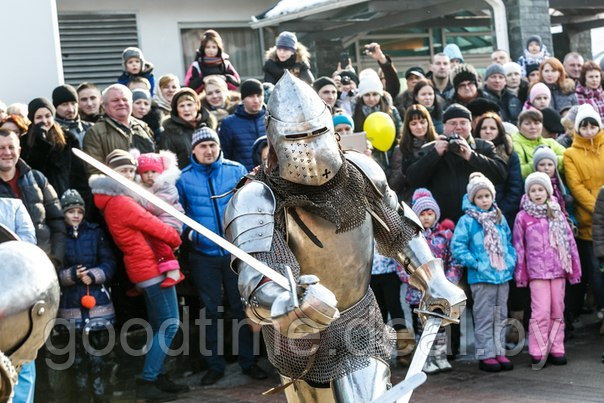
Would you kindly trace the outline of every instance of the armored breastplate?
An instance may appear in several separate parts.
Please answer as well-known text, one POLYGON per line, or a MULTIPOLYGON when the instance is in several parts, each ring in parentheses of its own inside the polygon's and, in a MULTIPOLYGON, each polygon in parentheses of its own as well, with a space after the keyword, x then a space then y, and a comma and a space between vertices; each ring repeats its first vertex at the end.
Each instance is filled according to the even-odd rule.
POLYGON ((373 229, 371 217, 368 212, 362 225, 350 231, 337 234, 335 225, 298 207, 294 212, 288 209, 287 218, 287 241, 299 264, 301 274, 313 274, 318 276, 322 284, 334 293, 338 302, 337 309, 344 310, 350 307, 360 300, 366 293, 370 282, 373 253, 373 229), (299 218, 293 219, 296 212, 299 218), (323 247, 317 246, 319 242, 323 247), (310 239, 314 236, 316 240, 310 239))

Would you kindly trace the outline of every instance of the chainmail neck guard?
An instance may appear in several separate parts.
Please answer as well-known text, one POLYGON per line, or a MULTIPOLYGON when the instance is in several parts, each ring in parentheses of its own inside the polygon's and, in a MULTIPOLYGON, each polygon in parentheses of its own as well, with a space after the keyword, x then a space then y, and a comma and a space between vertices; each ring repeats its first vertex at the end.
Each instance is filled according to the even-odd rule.
POLYGON ((299 207, 328 221, 336 226, 336 233, 346 232, 358 227, 367 219, 365 214, 368 202, 365 196, 365 180, 360 172, 342 156, 343 164, 334 177, 326 183, 320 186, 311 186, 294 183, 280 177, 277 170, 269 173, 259 170, 255 178, 269 185, 275 195, 277 203, 275 215, 275 221, 278 229, 285 231, 285 212, 287 208, 299 207))

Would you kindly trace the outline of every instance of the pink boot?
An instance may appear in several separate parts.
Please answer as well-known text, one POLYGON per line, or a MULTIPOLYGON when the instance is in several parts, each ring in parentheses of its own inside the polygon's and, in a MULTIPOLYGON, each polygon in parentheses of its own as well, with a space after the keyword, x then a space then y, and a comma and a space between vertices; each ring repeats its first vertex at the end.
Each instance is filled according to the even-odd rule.
POLYGON ((496 357, 497 362, 500 364, 501 368, 501 370, 505 371, 512 370, 513 368, 513 364, 506 356, 502 355, 496 357))

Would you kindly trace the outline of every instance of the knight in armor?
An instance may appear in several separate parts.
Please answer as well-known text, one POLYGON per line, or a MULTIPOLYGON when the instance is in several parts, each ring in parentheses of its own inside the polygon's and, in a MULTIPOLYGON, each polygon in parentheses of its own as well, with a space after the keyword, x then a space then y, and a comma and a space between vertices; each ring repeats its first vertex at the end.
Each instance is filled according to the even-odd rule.
POLYGON ((465 294, 445 279, 440 259, 435 259, 421 233, 421 224, 410 208, 397 202, 396 194, 388 187, 384 172, 374 161, 362 154, 354 152, 342 153, 338 145, 329 109, 309 86, 286 72, 275 87, 267 106, 267 132, 269 151, 266 167, 257 170, 250 180, 235 193, 225 211, 224 222, 226 237, 240 248, 285 276, 292 274, 295 281, 294 294, 262 275, 242 260, 233 257, 232 266, 239 273, 238 285, 249 319, 262 325, 270 361, 279 371, 287 399, 291 402, 326 401, 373 401, 390 387, 388 362, 393 346, 394 334, 384 323, 370 286, 374 239, 381 254, 396 259, 410 275, 410 283, 424 293, 420 307, 423 312, 438 311, 449 320, 458 319, 465 304, 465 294))

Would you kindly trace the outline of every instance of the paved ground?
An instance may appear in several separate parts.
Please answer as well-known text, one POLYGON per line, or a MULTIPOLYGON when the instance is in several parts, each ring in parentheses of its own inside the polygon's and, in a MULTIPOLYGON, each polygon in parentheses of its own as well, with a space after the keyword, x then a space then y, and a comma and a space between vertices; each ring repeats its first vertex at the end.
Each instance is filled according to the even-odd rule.
MULTIPOLYGON (((465 339, 469 354, 452 362, 454 369, 451 373, 433 375, 414 393, 412 402, 437 402, 446 399, 447 403, 475 401, 518 402, 604 402, 604 364, 601 357, 604 352, 604 337, 598 335, 598 325, 595 315, 582 316, 582 322, 577 325, 574 338, 566 343, 569 364, 561 367, 548 366, 538 371, 531 368, 528 355, 525 351, 512 358, 515 369, 509 372, 492 374, 479 371, 472 357, 471 320, 466 321, 466 331, 462 330, 462 346, 465 339)), ((193 372, 187 367, 191 360, 170 360, 171 372, 183 374, 175 380, 189 384, 193 390, 178 397, 180 402, 236 403, 243 402, 273 403, 285 401, 283 394, 265 397, 260 393, 278 384, 279 377, 264 358, 258 364, 270 371, 270 378, 264 381, 254 381, 241 374, 237 363, 228 364, 224 379, 210 387, 198 386, 203 372, 193 372)), ((127 361, 122 360, 112 376, 113 391, 110 402, 134 402, 134 379, 142 367, 142 357, 129 357, 127 361)), ((407 369, 392 366, 392 383, 398 383, 403 379, 407 369)), ((51 400, 45 392, 36 395, 36 401, 72 401, 70 399, 56 397, 51 400)), ((73 384, 73 378, 61 381, 73 384)))
MULTIPOLYGON (((567 343, 568 365, 559 367, 547 366, 539 371, 531 369, 530 360, 526 351, 512 358, 516 368, 510 372, 490 374, 478 370, 476 362, 468 356, 453 362, 454 372, 430 376, 427 382, 414 393, 412 402, 435 402, 445 400, 449 403, 474 401, 523 402, 604 402, 604 364, 601 357, 604 352, 604 338, 598 335, 598 325, 593 317, 583 317, 584 322, 575 332, 575 337, 567 343)), ((195 389, 180 398, 181 402, 264 402, 268 403, 284 401, 283 395, 268 397, 260 396, 261 392, 275 385, 279 380, 275 373, 269 380, 261 382, 251 382, 239 373, 237 363, 229 366, 227 376, 215 386, 202 388, 197 385, 201 375, 193 375, 186 380, 195 389)), ((392 379, 393 383, 401 381, 404 377, 406 369, 394 368, 392 379)))

